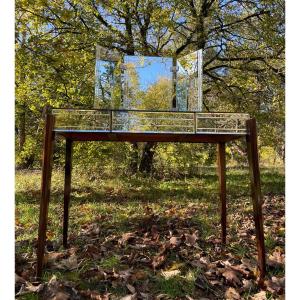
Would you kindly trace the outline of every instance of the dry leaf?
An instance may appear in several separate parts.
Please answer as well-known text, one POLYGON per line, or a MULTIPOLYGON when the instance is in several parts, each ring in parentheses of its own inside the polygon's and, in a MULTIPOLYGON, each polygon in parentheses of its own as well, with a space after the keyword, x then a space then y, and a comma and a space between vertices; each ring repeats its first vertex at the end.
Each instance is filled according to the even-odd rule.
POLYGON ((157 240, 158 240, 159 236, 159 233, 156 225, 153 225, 151 228, 152 239, 157 240))
POLYGON ((222 274, 222 275, 227 281, 229 283, 236 287, 242 284, 241 283, 241 282, 238 276, 238 273, 235 271, 231 269, 226 269, 222 274))
POLYGON ((101 256, 101 252, 95 245, 91 244, 87 244, 84 248, 83 252, 84 256, 93 258, 94 259, 99 259, 101 256))
POLYGON ((194 260, 190 262, 191 265, 198 268, 204 269, 206 268, 206 264, 204 264, 199 260, 194 260))
POLYGON ((62 259, 60 263, 56 263, 55 266, 59 269, 61 269, 65 270, 65 269, 69 270, 73 270, 78 268, 78 264, 77 257, 75 254, 73 254, 68 258, 63 260, 62 259))
POLYGON ((122 300, 136 300, 137 298, 137 294, 136 293, 132 295, 127 295, 119 299, 122 300))
POLYGON ((65 254, 60 252, 49 252, 44 255, 44 263, 46 264, 50 264, 55 262, 63 257, 64 257, 65 254))
POLYGON ((17 274, 15 274, 15 284, 18 284, 16 283, 21 284, 25 284, 26 282, 26 280, 22 278, 22 277, 17 274))
POLYGON ((40 284, 36 286, 29 282, 24 279, 17 274, 15 274, 15 287, 20 290, 18 292, 16 295, 20 296, 23 294, 27 294, 28 292, 32 292, 34 293, 39 292, 44 288, 44 284, 40 284))
POLYGON ((244 258, 242 258, 241 261, 243 266, 244 266, 250 270, 254 272, 255 272, 257 265, 255 261, 250 259, 244 258))
POLYGON ((100 295, 99 292, 92 290, 94 291, 86 290, 82 290, 84 291, 79 291, 80 295, 81 295, 85 298, 93 300, 101 300, 106 299, 100 295))
POLYGON ((130 284, 127 284, 126 286, 128 289, 132 294, 136 293, 136 291, 135 287, 130 284))
POLYGON ((129 242, 129 241, 134 239, 136 237, 135 233, 131 232, 127 232, 129 233, 124 233, 120 239, 119 238, 118 242, 120 245, 124 245, 129 242))
POLYGON ((225 299, 232 300, 237 300, 241 299, 241 297, 240 295, 237 291, 237 290, 231 287, 227 289, 225 293, 225 299))
POLYGON ((253 300, 267 300, 266 293, 265 291, 260 291, 262 292, 257 293, 253 296, 250 298, 253 300))
POLYGON ((52 276, 52 277, 48 283, 43 292, 42 299, 49 300, 65 300, 78 299, 78 295, 77 297, 76 294, 77 292, 61 282, 57 280, 56 276, 52 276), (68 288, 68 292, 64 289, 67 287, 68 288), (76 292, 75 294, 74 291, 76 292), (68 293, 70 292, 71 294, 68 293))
POLYGON ((163 271, 161 272, 164 278, 165 277, 167 279, 168 279, 175 276, 180 274, 181 273, 180 270, 172 270, 170 271, 163 271))
POLYGON ((152 263, 152 267, 155 269, 159 267, 165 262, 166 256, 164 255, 157 255, 159 256, 155 256, 153 259, 152 263))
POLYGON ((98 224, 97 223, 93 223, 88 225, 82 226, 82 230, 81 228, 83 234, 86 235, 97 235, 95 236, 99 235, 100 231, 100 228, 98 224))
POLYGON ((141 296, 143 300, 150 300, 150 294, 148 293, 142 293, 141 291, 140 296, 141 296))
POLYGON ((169 299, 169 296, 166 294, 160 294, 156 296, 155 299, 156 300, 165 299, 169 299))
POLYGON ((133 274, 132 275, 132 279, 133 281, 137 280, 141 280, 146 278, 147 277, 147 273, 141 270, 139 270, 133 274))
POLYGON ((255 288, 255 284, 253 280, 249 280, 243 279, 242 281, 243 285, 241 289, 241 291, 245 291, 254 290, 255 288))
POLYGON ((270 279, 272 280, 266 280, 265 283, 266 286, 268 291, 272 292, 270 293, 282 294, 284 290, 285 283, 285 279, 283 278, 278 278, 274 276, 270 279))
POLYGON ((180 245, 181 241, 182 240, 178 237, 174 236, 172 236, 169 241, 170 245, 175 246, 175 247, 180 245))
POLYGON ((68 300, 72 299, 70 297, 67 293, 63 292, 57 292, 53 297, 47 298, 50 300, 68 300))
POLYGON ((197 232, 192 233, 194 234, 185 234, 185 244, 189 246, 191 246, 195 245, 195 244, 198 239, 197 232))
POLYGON ((209 285, 207 280, 206 276, 205 276, 201 274, 199 274, 195 281, 195 285, 199 288, 205 291, 206 289, 207 291, 207 286, 209 285))
POLYGON ((282 249, 280 247, 276 247, 273 253, 269 257, 267 260, 267 264, 272 267, 282 267, 284 265, 285 261, 285 256, 282 249))

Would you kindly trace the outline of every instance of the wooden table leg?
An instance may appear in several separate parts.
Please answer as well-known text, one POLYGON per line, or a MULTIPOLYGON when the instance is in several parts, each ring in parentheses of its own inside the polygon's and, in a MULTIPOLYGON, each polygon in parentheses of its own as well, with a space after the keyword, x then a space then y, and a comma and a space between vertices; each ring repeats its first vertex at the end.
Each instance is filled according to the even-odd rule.
POLYGON ((40 204, 39 227, 38 233, 37 256, 37 267, 36 274, 37 278, 40 278, 42 274, 44 257, 46 236, 48 216, 48 211, 50 196, 51 175, 52 171, 52 161, 54 142, 55 132, 53 131, 54 127, 54 117, 50 114, 46 114, 46 120, 44 136, 43 162, 42 171, 41 199, 40 204))
POLYGON ((261 193, 260 176, 258 155, 257 140, 256 119, 251 119, 246 122, 247 126, 248 134, 246 138, 247 144, 247 151, 249 163, 251 183, 251 193, 253 205, 253 212, 256 231, 256 235, 258 255, 259 283, 262 283, 265 276, 266 270, 266 262, 265 251, 264 236, 262 206, 263 201, 261 193))
POLYGON ((72 140, 68 139, 66 139, 66 143, 65 164, 65 172, 64 193, 64 206, 63 227, 63 246, 67 249, 68 231, 69 209, 70 200, 71 186, 71 179, 72 159, 72 140))
POLYGON ((225 245, 226 243, 226 191, 226 169, 225 148, 225 143, 220 143, 218 144, 217 159, 218 167, 219 187, 220 207, 221 217, 222 237, 222 244, 225 245))

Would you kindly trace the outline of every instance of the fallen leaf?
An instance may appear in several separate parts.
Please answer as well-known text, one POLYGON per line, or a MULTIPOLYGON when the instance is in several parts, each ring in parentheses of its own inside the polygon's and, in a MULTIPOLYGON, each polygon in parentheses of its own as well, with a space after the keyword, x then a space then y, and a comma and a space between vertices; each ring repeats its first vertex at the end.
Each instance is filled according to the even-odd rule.
POLYGON ((148 293, 142 293, 141 291, 140 296, 141 296, 143 300, 150 300, 150 294, 148 293))
POLYGON ((250 298, 253 300, 267 300, 266 293, 265 291, 260 291, 262 292, 257 293, 250 298))
POLYGON ((195 285, 199 288, 205 291, 207 290, 207 287, 209 284, 207 279, 206 276, 205 276, 201 274, 199 274, 195 281, 195 285))
POLYGON ((238 273, 235 271, 231 269, 226 269, 222 274, 223 278, 224 276, 226 280, 229 284, 231 284, 236 287, 241 285, 241 282, 238 276, 238 273))
POLYGON ((53 300, 62 300, 79 299, 78 296, 78 292, 73 288, 69 286, 66 282, 62 283, 61 281, 57 280, 56 276, 52 276, 52 277, 48 283, 45 287, 44 291, 43 289, 42 299, 53 300))
POLYGON ((129 233, 124 233, 120 239, 118 241, 119 244, 123 246, 124 245, 135 238, 137 236, 132 232, 127 232, 129 233))
POLYGON ((22 278, 22 277, 17 274, 15 274, 15 284, 18 284, 16 283, 21 284, 25 284, 26 282, 26 280, 22 278))
POLYGON ((137 294, 136 293, 132 295, 127 295, 119 299, 122 300, 136 300, 137 298, 137 294))
POLYGON ((253 280, 251 280, 243 279, 242 281, 243 287, 242 285, 241 291, 248 291, 252 290, 252 291, 254 290, 256 286, 253 280))
POLYGON ((197 231, 192 234, 185 234, 185 244, 189 246, 191 246, 195 245, 196 241, 198 240, 197 231))
POLYGON ((53 263, 62 258, 66 255, 65 254, 61 252, 49 252, 44 255, 44 264, 49 264, 53 263))
POLYGON ((190 262, 191 265, 198 268, 204 269, 206 268, 206 264, 204 264, 199 260, 194 260, 190 262))
POLYGON ((81 230, 84 235, 97 235, 95 236, 99 235, 100 231, 100 227, 99 226, 97 223, 91 223, 93 224, 84 225, 81 230))
POLYGON ((180 274, 181 273, 180 270, 172 270, 170 271, 163 271, 161 272, 163 277, 166 277, 164 278, 168 279, 175 276, 180 274))
POLYGON ((172 236, 169 241, 170 245, 173 246, 177 247, 178 246, 181 244, 181 239, 179 237, 173 236, 172 236))
POLYGON ((59 269, 68 270, 73 270, 78 268, 78 263, 77 256, 74 254, 73 254, 68 258, 60 261, 60 263, 56 263, 55 266, 56 267, 59 269))
POLYGON ((23 278, 17 274, 15 274, 15 287, 18 291, 16 295, 20 296, 29 292, 34 292, 32 293, 39 292, 44 288, 44 284, 34 285, 23 278))
POLYGON ((97 291, 84 290, 79 292, 80 294, 81 295, 86 298, 93 300, 102 300, 107 299, 109 298, 105 298, 100 295, 97 291))
POLYGON ((241 299, 241 297, 240 295, 237 291, 237 290, 231 287, 227 289, 225 293, 225 299, 232 300, 237 300, 241 299))
POLYGON ((146 278, 147 277, 147 273, 141 270, 139 270, 133 274, 132 273, 132 277, 133 281, 137 280, 141 280, 146 278))
POLYGON ((132 276, 132 269, 127 269, 125 270, 120 270, 117 275, 117 277, 119 277, 125 281, 125 282, 129 280, 128 279, 132 276))
POLYGON ((266 280, 265 283, 266 286, 268 291, 272 292, 270 293, 283 294, 285 283, 285 279, 283 278, 278 278, 274 276, 270 279, 272 280, 266 280))
POLYGON ((101 252, 95 245, 91 244, 87 244, 84 248, 83 253, 84 256, 89 257, 95 259, 99 259, 101 256, 101 252))
POLYGON ((159 256, 155 256, 152 261, 152 267, 155 269, 161 266, 165 262, 166 258, 166 256, 164 255, 157 255, 159 256))
POLYGON ((269 257, 267 260, 267 264, 272 267, 282 267, 284 265, 285 261, 285 256, 282 249, 280 247, 276 247, 273 253, 269 257))
POLYGON ((136 293, 136 291, 135 287, 130 284, 127 284, 126 286, 128 289, 132 294, 136 293))
POLYGON ((244 258, 241 259, 242 265, 243 265, 250 270, 254 272, 255 272, 257 265, 255 261, 250 259, 244 258))
POLYGON ((49 300, 68 300, 72 299, 70 297, 67 293, 63 292, 57 292, 54 296, 49 298, 49 300))
POLYGON ((152 239, 154 240, 158 240, 159 236, 159 233, 156 225, 154 225, 151 227, 151 231, 152 239))
POLYGON ((155 297, 156 300, 165 299, 169 299, 168 295, 166 294, 160 294, 155 297))

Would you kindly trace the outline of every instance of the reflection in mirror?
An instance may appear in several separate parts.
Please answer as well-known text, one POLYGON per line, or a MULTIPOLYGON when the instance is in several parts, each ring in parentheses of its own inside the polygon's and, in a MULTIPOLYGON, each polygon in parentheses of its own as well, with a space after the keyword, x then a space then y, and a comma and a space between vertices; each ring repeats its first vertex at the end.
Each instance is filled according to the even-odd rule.
POLYGON ((202 111, 202 50, 196 51, 190 54, 184 56, 176 60, 170 57, 161 57, 118 55, 114 52, 110 53, 106 50, 100 51, 101 47, 97 47, 96 71, 95 92, 95 108, 132 109, 157 110, 202 111))
POLYGON ((108 108, 111 106, 113 90, 116 82, 115 73, 117 62, 111 61, 97 60, 96 63, 96 73, 95 94, 96 106, 98 107, 105 108, 103 107, 108 108))
POLYGON ((124 102, 123 104, 125 108, 132 108, 153 110, 170 109, 172 98, 172 58, 166 57, 133 56, 124 56, 124 102))
POLYGON ((122 96, 121 75, 121 71, 120 67, 121 63, 120 58, 121 56, 115 51, 107 49, 97 45, 96 50, 95 80, 95 95, 94 108, 121 108, 122 96))
POLYGON ((202 50, 199 50, 184 56, 177 59, 177 70, 176 95, 177 105, 179 110, 182 111, 188 110, 191 111, 202 111, 202 50))

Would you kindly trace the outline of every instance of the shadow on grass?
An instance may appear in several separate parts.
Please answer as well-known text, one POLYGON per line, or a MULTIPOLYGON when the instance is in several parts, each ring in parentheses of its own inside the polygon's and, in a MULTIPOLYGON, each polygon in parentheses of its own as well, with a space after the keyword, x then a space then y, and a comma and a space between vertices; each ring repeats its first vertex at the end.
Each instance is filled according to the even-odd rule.
MULTIPOLYGON (((153 203, 158 203, 164 199, 170 198, 174 201, 184 202, 184 199, 199 200, 207 199, 207 201, 216 201, 218 196, 218 179, 216 174, 207 174, 179 180, 159 180, 152 178, 137 177, 137 176, 121 178, 121 185, 113 189, 108 186, 97 187, 97 181, 87 182, 85 186, 78 186, 76 174, 73 177, 74 183, 71 194, 72 203, 85 203, 89 202, 98 203, 106 202, 115 203, 126 203, 138 201, 142 203, 148 202, 153 203)), ((242 196, 250 196, 250 181, 249 174, 244 171, 238 174, 232 173, 227 173, 227 195, 229 200, 232 201, 242 196)), ((263 194, 275 194, 280 195, 284 194, 284 175, 279 173, 266 172, 262 172, 261 177, 263 194)), ((16 204, 30 204, 39 203, 40 199, 40 190, 34 189, 28 189, 25 191, 20 191, 16 192, 16 204)), ((51 193, 51 203, 63 203, 63 186, 56 187, 51 193)))

